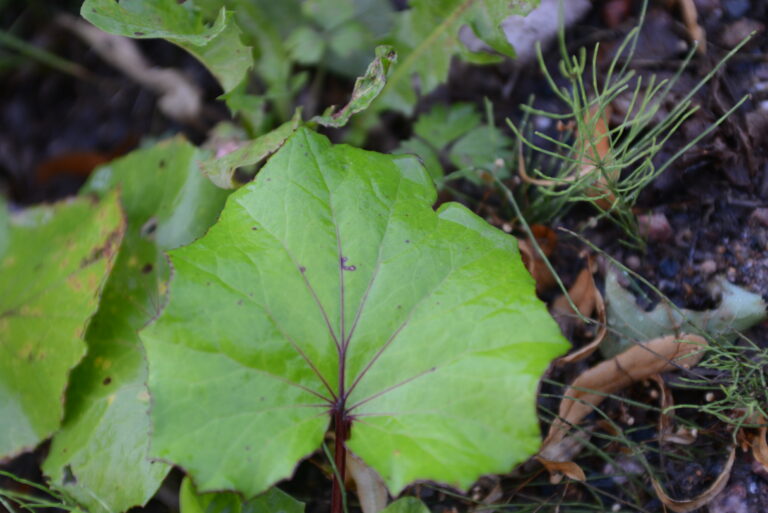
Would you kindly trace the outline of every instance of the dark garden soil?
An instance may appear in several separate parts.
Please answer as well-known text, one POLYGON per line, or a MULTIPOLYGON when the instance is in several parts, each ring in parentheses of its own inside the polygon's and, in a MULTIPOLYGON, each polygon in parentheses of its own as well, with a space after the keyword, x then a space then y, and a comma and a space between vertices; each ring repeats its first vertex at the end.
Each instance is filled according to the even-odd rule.
MULTIPOLYGON (((593 223, 598 212, 590 205, 575 207, 553 224, 559 241, 551 259, 568 286, 584 264, 579 255, 587 246, 557 229, 563 227, 580 233, 603 252, 646 278, 678 306, 703 311, 719 304, 706 287, 713 276, 722 274, 731 282, 768 298, 768 31, 768 0, 696 0, 700 23, 707 35, 707 54, 695 57, 671 96, 679 99, 748 32, 757 31, 753 39, 695 98, 701 109, 672 137, 657 158, 660 164, 746 94, 752 95, 737 112, 644 190, 635 208, 636 216, 654 215, 658 222, 646 229, 647 248, 643 251, 622 244, 622 231, 607 222, 593 223)), ((179 49, 161 41, 142 41, 141 48, 155 64, 179 69, 205 90, 205 118, 194 126, 175 123, 157 112, 155 96, 115 71, 84 44, 51 22, 50 6, 40 0, 27 6, 12 3, 0 12, 0 26, 77 65, 84 73, 67 74, 31 60, 3 60, 0 76, 0 187, 15 208, 74 194, 95 165, 131 150, 146 138, 159 138, 181 132, 198 144, 215 123, 227 118, 214 81, 201 66, 179 49)), ((542 467, 531 461, 508 475, 483 478, 467 497, 425 482, 410 488, 436 512, 481 510, 489 504, 516 504, 507 511, 663 511, 663 505, 653 492, 648 472, 634 457, 629 445, 595 435, 592 448, 574 458, 588 477, 583 485, 567 479, 553 485, 542 467)), ((609 399, 601 407, 632 443, 661 449, 647 461, 668 493, 676 499, 691 498, 704 491, 717 477, 728 457, 733 428, 690 407, 678 412, 680 418, 702 427, 693 445, 658 444, 658 412, 638 407, 633 403, 656 404, 659 392, 653 382, 642 382, 620 393, 629 401, 609 399)), ((536 93, 536 107, 558 109, 536 64, 521 66, 508 62, 492 67, 475 67, 456 62, 449 82, 419 104, 419 112, 438 102, 471 102, 483 109, 484 97, 492 101, 497 124, 511 134, 502 121, 520 119, 519 105, 536 93)), ((686 55, 688 34, 674 1, 652 1, 633 65, 640 74, 669 74, 686 55)), ((567 32, 575 47, 601 43, 599 65, 604 65, 633 23, 641 2, 629 0, 598 0, 589 16, 567 32)), ((748 452, 738 448, 727 488, 712 503, 695 511, 715 513, 768 511, 768 473, 748 452)), ((329 511, 328 465, 318 455, 301 464, 285 490, 308 503, 309 513, 329 511)), ((498 189, 459 182, 453 186, 465 195, 460 198, 444 193, 440 200, 459 199, 498 226, 514 217, 498 189)), ((552 368, 542 389, 542 420, 556 412, 562 388, 551 383, 568 383, 601 358, 596 354, 581 362, 552 368)), ((366 146, 381 151, 392 150, 411 133, 411 120, 389 114, 366 146)), ((43 481, 38 469, 46 451, 45 446, 2 467, 30 480, 43 481)), ((180 473, 173 473, 146 511, 176 511, 180 473)), ((677 404, 703 404, 714 399, 705 392, 676 388, 677 377, 666 377, 677 404)), ((340 102, 352 85, 329 78, 320 105, 340 102)), ((768 325, 764 323, 745 334, 760 348, 768 347, 768 325)), ((545 55, 551 69, 555 69, 558 56, 551 48, 545 55)), ((588 333, 573 337, 575 347, 587 343, 588 333)), ((765 390, 755 392, 767 407, 765 390)), ((601 270, 607 266, 607 257, 600 257, 601 270)), ((596 432, 610 433, 603 424, 596 432)), ((599 288, 604 274, 596 273, 599 288)), ((0 57, 10 56, 0 46, 0 57)))

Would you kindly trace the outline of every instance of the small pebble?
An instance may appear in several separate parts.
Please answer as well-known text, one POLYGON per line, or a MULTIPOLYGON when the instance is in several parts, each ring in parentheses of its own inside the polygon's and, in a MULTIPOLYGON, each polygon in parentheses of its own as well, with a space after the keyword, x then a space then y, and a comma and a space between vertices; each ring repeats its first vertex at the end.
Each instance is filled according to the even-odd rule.
POLYGON ((666 216, 662 213, 641 215, 637 217, 639 234, 651 241, 665 242, 673 238, 674 232, 666 216))
POLYGON ((706 275, 711 275, 717 271, 717 263, 713 260, 709 259, 702 262, 699 266, 699 271, 706 275))
POLYGON ((768 208, 757 208, 750 214, 750 221, 754 221, 759 223, 764 226, 768 226, 768 208))

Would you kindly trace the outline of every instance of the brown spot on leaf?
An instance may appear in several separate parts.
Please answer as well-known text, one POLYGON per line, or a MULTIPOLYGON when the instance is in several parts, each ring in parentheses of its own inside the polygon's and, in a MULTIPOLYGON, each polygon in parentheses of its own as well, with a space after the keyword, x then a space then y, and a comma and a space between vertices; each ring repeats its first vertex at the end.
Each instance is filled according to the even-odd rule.
POLYGON ((80 264, 80 268, 84 268, 102 258, 110 259, 114 256, 116 248, 119 244, 122 238, 122 228, 111 230, 106 238, 105 243, 101 246, 97 247, 91 252, 89 256, 83 259, 80 264))

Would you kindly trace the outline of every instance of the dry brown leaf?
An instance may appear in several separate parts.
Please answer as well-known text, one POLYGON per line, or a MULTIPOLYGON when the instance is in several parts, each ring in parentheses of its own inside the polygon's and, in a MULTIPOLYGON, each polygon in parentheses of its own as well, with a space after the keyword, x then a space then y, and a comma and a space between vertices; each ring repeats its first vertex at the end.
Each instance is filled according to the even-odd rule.
MULTIPOLYGON (((557 179, 542 179, 530 177, 527 172, 522 149, 522 142, 518 141, 518 174, 524 182, 539 186, 557 186, 575 182, 596 170, 595 163, 604 161, 611 151, 611 147, 607 120, 611 117, 612 109, 610 105, 603 109, 599 118, 593 121, 599 110, 598 106, 594 106, 584 117, 585 124, 590 125, 594 123, 591 134, 577 134, 577 142, 575 146, 579 152, 585 156, 578 170, 574 175, 557 179)), ((609 187, 609 182, 618 178, 619 170, 612 170, 612 176, 607 177, 601 173, 586 193, 591 196, 600 198, 594 201, 601 209, 607 209, 611 207, 615 198, 609 187)))
POLYGON ((730 477, 731 470, 735 459, 736 451, 736 447, 732 447, 727 461, 719 476, 707 490, 695 498, 686 500, 679 500, 669 497, 655 478, 651 479, 653 487, 658 497, 664 505, 676 513, 685 513, 700 508, 708 503, 724 489, 730 477))
POLYGON ((550 475, 550 483, 557 484, 561 481, 563 476, 569 477, 571 479, 579 481, 585 481, 586 479, 585 473, 579 465, 572 461, 553 461, 537 456, 536 459, 538 461, 546 468, 550 475))
POLYGON ((752 450, 753 456, 768 472, 768 442, 766 438, 768 434, 768 428, 762 426, 758 431, 756 438, 752 444, 752 450))
POLYGON ((656 383, 660 390, 660 402, 661 412, 659 417, 658 430, 660 443, 668 442, 683 445, 689 445, 695 442, 697 435, 696 429, 689 429, 683 426, 679 426, 673 433, 673 425, 672 416, 664 412, 675 406, 673 397, 663 378, 659 375, 654 375, 649 378, 656 383))
MULTIPOLYGON (((555 283, 555 278, 544 260, 536 249, 531 241, 527 239, 518 239, 518 244, 522 259, 524 264, 536 283, 536 290, 540 293, 552 287, 555 283)), ((545 256, 549 256, 555 249, 557 242, 557 237, 554 231, 547 227, 542 225, 532 225, 531 230, 538 244, 545 256)))
POLYGON ((348 451, 346 457, 346 469, 355 483, 358 497, 363 513, 377 513, 386 508, 389 498, 387 489, 385 484, 377 472, 363 462, 360 458, 348 451))
POLYGON ((695 6, 694 0, 679 0, 679 3, 683 20, 691 40, 698 43, 697 51, 702 55, 706 55, 706 34, 703 28, 698 24, 697 17, 698 19, 696 4, 695 6))
POLYGON ((752 430, 748 429, 741 429, 737 434, 737 439, 741 441, 742 448, 746 450, 751 447, 753 458, 768 472, 768 442, 766 438, 768 434, 768 426, 765 425, 767 421, 761 414, 755 414, 746 420, 747 424, 760 425, 756 433, 752 430))
MULTIPOLYGON (((600 117, 594 121, 593 132, 580 137, 581 143, 584 147, 587 158, 582 164, 579 175, 583 176, 591 172, 596 168, 595 163, 605 161, 611 150, 608 122, 613 111, 609 104, 602 112, 600 117)), ((588 196, 599 197, 595 202, 597 206, 605 210, 610 209, 616 197, 610 189, 610 182, 618 179, 619 169, 613 169, 610 176, 600 173, 592 187, 587 192, 588 196)), ((592 118, 598 114, 597 105, 590 110, 589 117, 584 120, 589 126, 592 122, 592 118)))
POLYGON ((534 224, 530 227, 532 233, 543 252, 545 256, 549 257, 555 251, 557 244, 557 240, 558 240, 556 232, 547 226, 539 224, 534 224))
MULTIPOLYGON (((591 257, 588 257, 588 267, 582 270, 574 284, 568 292, 581 314, 587 316, 596 311, 598 330, 592 341, 576 351, 561 358, 555 362, 559 365, 579 361, 589 356, 597 349, 607 333, 606 312, 605 304, 602 295, 595 285, 593 274, 593 266, 591 257)), ((565 334, 569 327, 563 324, 569 320, 573 322, 574 312, 565 296, 560 296, 553 301, 552 314, 565 334)))
POLYGON ((567 433, 572 425, 577 424, 605 399, 605 395, 616 393, 632 383, 666 371, 681 367, 688 368, 697 364, 702 355, 700 349, 708 344, 703 337, 690 334, 684 334, 679 336, 671 335, 654 339, 632 347, 609 360, 604 361, 581 374, 568 388, 560 405, 558 415, 550 427, 544 446, 559 442, 567 433))
MULTIPOLYGON (((592 278, 592 270, 588 267, 584 267, 580 272, 570 289, 568 290, 568 294, 579 313, 584 316, 590 316, 594 310, 596 299, 594 282, 592 278)), ((569 318, 578 317, 576 313, 565 295, 560 295, 554 300, 551 310, 552 315, 557 319, 561 317, 569 318)))

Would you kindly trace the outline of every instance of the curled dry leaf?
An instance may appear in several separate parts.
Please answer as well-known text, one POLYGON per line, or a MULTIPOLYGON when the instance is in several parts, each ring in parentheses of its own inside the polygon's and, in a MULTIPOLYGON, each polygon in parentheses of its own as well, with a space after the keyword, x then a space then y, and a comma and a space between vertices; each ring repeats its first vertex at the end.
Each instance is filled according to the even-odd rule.
POLYGON ((679 426, 673 433, 673 417, 666 412, 674 406, 674 400, 671 392, 667 386, 663 378, 659 375, 654 375, 649 378, 656 383, 660 391, 660 401, 661 411, 658 424, 659 440, 662 444, 665 442, 683 445, 689 445, 696 441, 697 435, 696 429, 689 429, 683 426, 679 426))
MULTIPOLYGON (((610 105, 601 110, 595 105, 584 117, 584 122, 590 129, 588 133, 582 134, 577 134, 577 140, 574 147, 578 155, 582 155, 582 161, 577 170, 573 175, 562 178, 552 179, 534 178, 527 174, 522 148, 522 142, 518 142, 518 174, 523 181, 530 184, 547 187, 564 185, 575 182, 596 171, 597 163, 604 162, 611 151, 608 122, 612 113, 612 108, 610 105)), ((586 192, 589 196, 596 197, 595 204, 604 210, 610 208, 614 202, 615 196, 610 189, 610 182, 618 178, 620 169, 610 169, 610 174, 599 173, 595 181, 586 192)))
POLYGON ((363 462, 360 458, 348 451, 346 454, 346 469, 355 483, 358 497, 363 513, 378 513, 386 508, 388 501, 389 495, 385 484, 377 472, 363 462))
POLYGON ((671 498, 663 489, 656 479, 652 478, 652 485, 659 499, 666 506, 675 513, 684 513, 692 511, 705 505, 714 499, 725 487, 730 477, 731 470, 735 461, 736 447, 732 447, 727 461, 723 469, 717 478, 707 490, 693 499, 681 500, 671 498))
POLYGON ((758 434, 752 444, 752 452, 755 459, 757 461, 768 471, 768 442, 767 440, 768 428, 764 427, 760 427, 758 433, 758 434))
POLYGON ((706 54, 706 34, 703 28, 698 24, 697 17, 698 19, 697 9, 694 0, 679 0, 679 3, 683 21, 689 34, 690 39, 694 42, 698 44, 697 50, 699 54, 704 55, 706 54))
MULTIPOLYGON (((588 257, 588 266, 582 270, 569 291, 569 295, 581 314, 587 316, 596 311, 598 330, 592 341, 574 352, 563 357, 556 361, 557 365, 579 361, 589 356, 597 349, 607 333, 606 312, 605 304, 602 295, 596 286, 594 280, 592 259, 588 257)), ((573 309, 565 296, 561 295, 554 301, 551 312, 566 336, 572 330, 572 323, 576 321, 573 309)))
POLYGON ((741 429, 738 433, 737 438, 740 442, 740 444, 745 451, 750 447, 754 460, 761 465, 768 473, 768 441, 766 437, 768 434, 768 425, 766 425, 767 420, 761 415, 756 413, 747 419, 746 423, 760 426, 756 431, 749 429, 741 429))
MULTIPOLYGON (((524 265, 536 282, 536 291, 540 293, 552 287, 555 283, 555 279, 551 271, 531 241, 527 239, 518 239, 518 245, 524 265)), ((557 244, 557 237, 554 231, 548 227, 541 225, 532 225, 531 230, 538 244, 545 256, 551 255, 557 244)))
POLYGON ((537 456, 536 460, 540 462, 547 470, 550 474, 550 483, 557 484, 561 481, 563 476, 565 476, 577 481, 585 481, 586 477, 581 467, 573 461, 553 461, 537 456))
MULTIPOLYGON (((591 133, 579 134, 579 144, 584 148, 581 152, 586 158, 580 167, 579 175, 584 176, 594 171, 597 163, 604 162, 611 151, 608 122, 612 113, 612 108, 609 104, 601 112, 596 106, 591 109, 584 123, 591 128, 591 133)), ((600 208, 606 210, 610 208, 615 200, 615 196, 610 188, 611 182, 619 178, 620 169, 611 167, 610 174, 600 172, 593 186, 587 191, 588 195, 599 198, 594 202, 600 208)))
POLYGON ((708 344, 703 337, 690 334, 684 334, 678 337, 673 335, 658 338, 632 347, 620 354, 589 369, 578 377, 567 389, 559 408, 558 417, 551 425, 543 446, 560 442, 568 432, 571 426, 577 424, 602 402, 606 395, 616 393, 632 383, 660 373, 682 367, 689 368, 695 365, 701 359, 701 348, 708 344))

